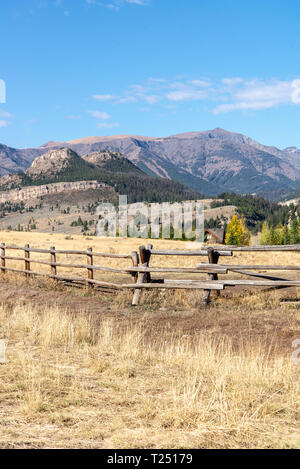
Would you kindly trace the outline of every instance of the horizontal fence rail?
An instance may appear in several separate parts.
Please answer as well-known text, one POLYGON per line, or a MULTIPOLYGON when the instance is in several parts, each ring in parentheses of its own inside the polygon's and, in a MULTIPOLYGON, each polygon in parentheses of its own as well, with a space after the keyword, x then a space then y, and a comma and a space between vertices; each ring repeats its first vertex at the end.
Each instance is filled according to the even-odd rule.
MULTIPOLYGON (((240 270, 242 269, 255 270, 300 270, 300 265, 295 266, 283 265, 246 265, 248 264, 240 265, 226 265, 218 264, 218 267, 221 267, 231 271, 240 270)), ((207 268, 212 265, 211 264, 207 264, 201 263, 202 264, 197 264, 197 268, 207 268)))
POLYGON ((90 288, 98 287, 107 291, 118 291, 124 289, 133 289, 132 305, 139 305, 143 289, 202 289, 204 293, 203 299, 204 305, 209 303, 211 291, 215 291, 218 295, 225 287, 243 286, 285 288, 285 287, 300 287, 300 280, 292 280, 265 274, 260 271, 300 271, 300 265, 224 264, 218 263, 220 257, 231 257, 236 252, 300 252, 300 245, 274 246, 206 246, 196 250, 173 250, 153 249, 153 245, 140 246, 138 250, 127 254, 105 253, 93 251, 92 247, 85 250, 57 249, 53 246, 48 249, 30 247, 29 243, 22 247, 9 244, 0 243, 0 271, 3 275, 7 272, 20 273, 27 277, 36 276, 42 276, 59 281, 86 285, 90 288), (150 267, 152 256, 187 256, 195 258, 195 267, 150 267), (180 275, 195 274, 201 274, 207 277, 203 279, 192 279, 152 278, 151 274, 171 273, 180 275), (121 278, 120 282, 95 279, 96 272, 116 275, 120 274, 131 277, 131 283, 124 282, 121 278), (129 260, 131 265, 117 268, 97 264, 99 258, 129 260), (72 256, 85 256, 86 261, 70 263, 58 260, 61 255, 72 256), (218 275, 225 275, 230 273, 239 274, 243 276, 257 277, 259 279, 219 279, 218 275), (59 269, 75 269, 83 270, 85 274, 75 276, 67 274, 58 273, 59 269), (49 271, 41 272, 36 267, 32 270, 33 265, 42 265, 48 267, 49 271), (49 255, 48 259, 40 259, 30 256, 35 253, 49 255), (207 256, 209 262, 196 263, 197 256, 207 256), (7 255, 7 251, 20 251, 25 253, 21 256, 7 255), (23 263, 23 268, 19 268, 8 265, 11 261, 23 263))
MULTIPOLYGON (((150 249, 151 255, 160 255, 167 256, 171 255, 182 256, 206 256, 208 255, 208 251, 207 249, 195 250, 160 250, 150 249)), ((216 248, 214 250, 218 255, 223 256, 232 256, 232 254, 231 250, 221 250, 216 248)))
POLYGON ((219 266, 214 266, 210 265, 197 268, 179 268, 157 267, 134 267, 126 269, 124 269, 128 272, 162 272, 185 273, 222 273, 226 274, 228 270, 227 267, 219 266))
MULTIPOLYGON (((116 258, 130 259, 131 255, 122 254, 106 253, 94 252, 93 250, 93 256, 99 257, 116 258)), ((88 255, 90 251, 86 250, 56 250, 54 251, 58 254, 83 255, 88 255)), ((32 248, 28 248, 29 253, 30 252, 43 253, 52 253, 51 248, 49 249, 32 248)), ((26 248, 12 245, 5 245, 3 246, 7 249, 14 250, 21 250, 25 251, 23 250, 26 248)))
MULTIPOLYGON (((222 246, 222 251, 243 252, 254 252, 258 251, 273 252, 295 252, 300 251, 300 245, 298 244, 294 244, 292 245, 265 245, 243 246, 238 246, 232 245, 222 246)), ((221 248, 215 246, 211 247, 216 251, 217 251, 221 248)))
POLYGON ((123 284, 122 287, 125 288, 129 288, 142 289, 149 288, 153 289, 157 288, 170 289, 204 289, 219 290, 223 290, 225 286, 220 283, 206 282, 195 282, 185 283, 183 279, 177 283, 170 280, 166 280, 162 285, 158 283, 140 283, 135 285, 129 284, 123 284))
POLYGON ((116 283, 97 280, 93 278, 93 272, 97 271, 113 273, 130 274, 127 270, 121 269, 116 269, 104 266, 97 265, 93 265, 93 258, 96 257, 126 259, 131 259, 133 255, 93 252, 92 247, 85 250, 69 250, 55 249, 55 247, 50 247, 49 249, 31 248, 28 244, 23 247, 12 245, 5 245, 5 243, 1 243, 0 248, 1 268, 1 272, 5 273, 6 271, 11 272, 22 273, 27 276, 43 276, 62 281, 84 283, 91 287, 96 285, 107 288, 116 289, 122 289, 121 285, 116 283), (62 254, 67 255, 82 255, 87 257, 87 264, 57 262, 57 256, 62 254), (85 269, 87 272, 87 277, 79 277, 64 275, 57 275, 57 267, 63 268, 78 269, 85 269), (50 267, 50 272, 41 272, 31 269, 31 264, 38 264, 50 267), (6 261, 18 261, 24 262, 24 269, 10 267, 6 265, 6 261), (37 259, 30 257, 30 253, 49 254, 50 258, 48 261, 43 259, 37 259), (12 256, 6 255, 7 250, 16 250, 24 252, 24 257, 20 256, 12 256))

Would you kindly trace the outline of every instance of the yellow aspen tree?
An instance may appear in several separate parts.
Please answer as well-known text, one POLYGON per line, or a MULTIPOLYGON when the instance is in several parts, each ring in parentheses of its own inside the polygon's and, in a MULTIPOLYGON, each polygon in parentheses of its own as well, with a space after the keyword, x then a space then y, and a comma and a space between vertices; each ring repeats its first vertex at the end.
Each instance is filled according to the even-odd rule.
POLYGON ((245 222, 243 218, 239 218, 237 214, 234 214, 230 222, 227 227, 225 242, 228 245, 249 245, 250 241, 250 234, 248 230, 245 225, 245 222))

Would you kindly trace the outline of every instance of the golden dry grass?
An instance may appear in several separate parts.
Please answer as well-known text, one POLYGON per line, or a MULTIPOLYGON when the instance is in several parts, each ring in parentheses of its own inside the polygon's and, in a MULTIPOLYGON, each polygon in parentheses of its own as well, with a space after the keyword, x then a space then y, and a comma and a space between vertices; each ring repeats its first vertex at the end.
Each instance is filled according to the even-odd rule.
MULTIPOLYGON (((130 238, 111 238, 85 237, 78 235, 67 236, 62 234, 51 234, 47 233, 0 231, 0 241, 10 245, 23 246, 28 242, 32 248, 49 248, 54 245, 58 249, 84 250, 91 246, 94 251, 100 252, 113 253, 130 254, 133 250, 137 251, 140 245, 151 243, 157 249, 196 249, 202 246, 198 243, 161 239, 153 240, 130 238)), ((220 257, 219 264, 254 264, 265 265, 269 264, 284 265, 300 265, 300 253, 278 252, 273 253, 261 252, 237 252, 231 257, 220 257)), ((152 256, 151 261, 151 266, 174 267, 195 267, 196 263, 207 262, 207 257, 152 256)), ((121 259, 95 258, 94 263, 100 265, 117 268, 127 267, 132 265, 130 259, 121 259)), ((86 257, 77 255, 65 255, 61 254, 57 256, 57 262, 68 263, 79 263, 86 264, 86 257)), ((70 275, 79 275, 82 271, 69 268, 58 268, 58 273, 70 275)), ((48 254, 31 253, 32 259, 50 260, 48 254)), ((32 270, 38 270, 42 272, 49 272, 49 267, 32 263, 32 270)), ((7 266, 24 268, 23 261, 7 261, 7 266)), ((17 251, 7 250, 7 255, 24 257, 24 251, 17 251)), ((297 279, 299 274, 295 270, 292 274, 293 278, 297 279)), ((103 278, 100 272, 95 272, 95 278, 103 278)))
MULTIPOLYGON (((291 361, 292 349, 276 348, 272 337, 275 327, 277 335, 290 338, 299 325, 299 310, 280 306, 281 292, 265 293, 249 290, 228 296, 213 297, 213 304, 206 313, 201 307, 202 292, 168 291, 143 292, 144 305, 133 311, 129 308, 131 293, 125 292, 102 304, 102 312, 111 310, 111 317, 96 317, 84 311, 73 314, 65 307, 27 301, 3 303, 0 307, 0 337, 7 342, 7 363, 0 366, 0 447, 136 448, 295 448, 300 446, 299 418, 300 414, 299 366, 291 361), (184 318, 192 317, 196 310, 199 316, 198 334, 191 334, 184 327, 184 318), (165 311, 161 327, 151 325, 159 311, 165 311), (245 330, 238 331, 233 327, 237 321, 245 330), (255 335, 259 320, 262 329, 255 335)), ((129 253, 147 240, 86 238, 73 236, 71 240, 57 234, 0 232, 0 242, 46 248, 54 244, 57 249, 83 249, 92 246, 95 251, 129 253)), ((233 258, 222 258, 223 263, 298 264, 300 259, 298 254, 237 253, 233 258)), ((37 288, 59 294, 64 287, 48 280, 44 281, 21 278, 14 284, 15 288, 37 288)), ((151 265, 195 267, 195 258, 156 257, 151 265)), ((170 249, 186 248, 185 243, 165 240, 151 241, 155 247, 170 249)), ((104 259, 102 264, 114 267, 128 264, 129 260, 104 259)), ((72 293, 79 302, 80 295, 98 295, 85 290, 72 293)), ((5 274, 6 283, 18 278, 13 274, 5 274)))
POLYGON ((100 448, 171 447, 205 448, 272 447, 290 448, 299 446, 299 370, 289 357, 270 356, 264 345, 258 342, 243 344, 237 349, 232 347, 230 340, 212 338, 202 333, 193 342, 187 337, 157 336, 145 337, 143 323, 122 327, 112 319, 102 321, 96 328, 91 317, 84 315, 72 316, 56 308, 49 310, 34 309, 29 305, 15 305, 12 309, 3 305, 0 309, 1 324, 0 333, 7 340, 7 363, 0 366, 1 397, 0 446, 5 447, 96 447, 100 448))

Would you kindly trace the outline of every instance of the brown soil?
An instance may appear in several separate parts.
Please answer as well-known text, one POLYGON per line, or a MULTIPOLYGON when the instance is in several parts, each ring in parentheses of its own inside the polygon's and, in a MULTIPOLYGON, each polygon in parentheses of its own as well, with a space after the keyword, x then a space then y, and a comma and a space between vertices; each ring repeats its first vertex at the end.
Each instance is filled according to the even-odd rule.
MULTIPOLYGON (((151 337, 160 336, 163 330, 173 336, 196 336, 201 331, 205 331, 212 337, 229 336, 236 346, 258 340, 273 353, 290 354, 292 341, 300 336, 300 301, 298 302, 295 288, 279 290, 276 299, 273 303, 269 301, 270 294, 241 288, 229 289, 221 293, 220 298, 213 294, 211 304, 207 307, 201 305, 201 291, 198 295, 200 299, 199 304, 195 306, 180 305, 164 307, 166 303, 157 298, 158 293, 154 292, 151 297, 144 293, 144 300, 141 306, 135 307, 130 306, 131 293, 123 294, 114 294, 95 290, 91 292, 83 288, 58 284, 53 290, 53 284, 38 280, 26 280, 20 276, 8 276, 0 279, 0 292, 1 302, 12 305, 16 303, 32 304, 36 308, 48 306, 58 306, 72 314, 91 314, 97 322, 109 317, 117 319, 124 326, 142 321, 144 327, 151 337), (254 304, 245 303, 245 296, 251 299, 254 295, 254 304), (282 299, 294 301, 282 302, 282 299)), ((168 298, 172 296, 172 291, 167 291, 168 298)))

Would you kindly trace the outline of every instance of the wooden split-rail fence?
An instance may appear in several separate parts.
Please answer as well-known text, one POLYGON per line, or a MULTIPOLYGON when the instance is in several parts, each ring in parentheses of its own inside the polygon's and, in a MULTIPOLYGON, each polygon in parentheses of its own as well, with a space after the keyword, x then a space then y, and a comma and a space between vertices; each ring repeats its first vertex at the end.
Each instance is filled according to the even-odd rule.
POLYGON ((96 252, 91 248, 84 250, 69 250, 55 249, 54 245, 50 249, 32 248, 27 244, 23 247, 1 243, 0 247, 1 273, 12 272, 24 274, 28 277, 33 276, 44 276, 55 280, 86 285, 90 288, 98 287, 107 291, 127 289, 133 289, 132 305, 139 305, 143 289, 200 289, 204 291, 203 302, 208 305, 210 299, 211 291, 215 290, 218 293, 226 287, 243 286, 282 288, 300 286, 300 280, 292 280, 264 273, 258 271, 300 271, 300 265, 254 265, 220 264, 218 260, 222 257, 233 256, 233 252, 300 252, 300 245, 272 246, 222 246, 206 247, 196 250, 170 250, 154 249, 151 244, 139 247, 139 251, 133 251, 129 254, 121 254, 96 252), (208 257, 206 263, 196 263, 194 267, 189 268, 179 267, 153 267, 149 264, 153 256, 189 256, 196 259, 200 256, 208 257), (94 275, 97 271, 113 275, 118 274, 128 274, 131 278, 131 282, 125 283, 117 283, 95 279, 94 275), (95 261, 100 258, 130 260, 130 266, 122 268, 114 268, 98 265, 95 261), (56 258, 62 255, 77 255, 86 257, 86 263, 70 263, 58 262, 56 258), (85 275, 75 277, 56 273, 59 268, 79 269, 86 271, 85 275), (232 272, 251 277, 250 279, 224 279, 220 280, 218 276, 232 272), (162 278, 152 278, 151 273, 156 274, 170 273, 180 275, 180 279, 162 278), (181 278, 189 274, 205 274, 205 279, 191 279, 181 278), (7 265, 7 261, 14 261, 23 262, 24 268, 17 268, 7 265), (31 267, 38 264, 50 267, 48 272, 42 272, 31 267), (48 260, 31 257, 31 253, 45 254, 49 255, 48 260), (15 256, 6 254, 12 251, 24 251, 24 256, 15 256))

